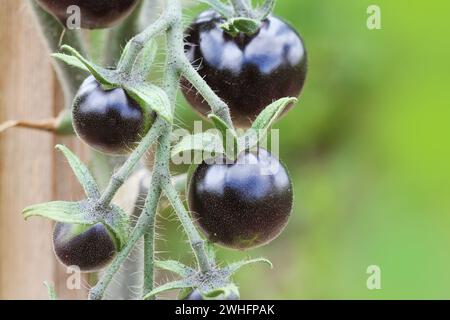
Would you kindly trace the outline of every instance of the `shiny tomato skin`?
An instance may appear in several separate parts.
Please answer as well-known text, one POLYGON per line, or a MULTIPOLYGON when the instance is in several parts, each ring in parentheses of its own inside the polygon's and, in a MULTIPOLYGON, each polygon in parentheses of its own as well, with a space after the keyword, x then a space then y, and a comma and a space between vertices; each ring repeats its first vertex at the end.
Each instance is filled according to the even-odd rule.
MULTIPOLYGON (((185 49, 188 58, 208 84, 229 106, 234 124, 239 127, 249 127, 251 123, 263 109, 275 100, 285 97, 297 97, 301 92, 305 82, 307 71, 307 55, 303 41, 297 32, 289 25, 275 16, 271 16, 263 22, 259 31, 250 37, 240 32, 235 38, 223 31, 220 26, 226 21, 213 11, 206 11, 199 16, 186 31, 186 42, 185 49)), ((209 105, 187 81, 183 80, 183 93, 192 107, 202 115, 207 115, 210 111, 209 105)), ((289 110, 291 106, 285 109, 285 113, 289 110)))

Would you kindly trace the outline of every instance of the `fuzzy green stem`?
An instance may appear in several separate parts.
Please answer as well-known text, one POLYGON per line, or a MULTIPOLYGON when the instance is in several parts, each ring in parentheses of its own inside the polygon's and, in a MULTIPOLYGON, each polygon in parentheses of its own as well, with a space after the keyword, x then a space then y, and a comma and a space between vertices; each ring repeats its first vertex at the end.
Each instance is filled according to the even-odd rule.
POLYGON ((144 279, 143 292, 142 296, 145 296, 153 290, 154 278, 154 252, 155 224, 153 223, 147 227, 148 231, 144 234, 144 279))
MULTIPOLYGON (((114 276, 127 258, 138 241, 141 238, 148 228, 154 221, 159 200, 161 193, 161 189, 156 179, 152 179, 152 184, 149 189, 144 209, 126 245, 118 254, 95 286, 90 290, 89 297, 90 300, 100 300, 102 299, 107 288, 114 276)), ((156 178, 154 173, 154 178, 156 178)))
POLYGON ((131 41, 127 52, 125 56, 121 62, 119 66, 120 71, 125 73, 130 72, 132 68, 137 56, 141 52, 145 45, 148 41, 164 31, 168 28, 170 24, 166 16, 167 15, 163 15, 151 25, 148 27, 141 33, 135 36, 131 41))
POLYGON ((198 73, 188 60, 183 54, 180 65, 180 70, 182 74, 195 88, 200 94, 204 98, 211 108, 212 112, 224 121, 230 128, 234 128, 228 106, 214 91, 198 73))
POLYGON ((212 265, 208 258, 205 247, 205 242, 200 236, 197 230, 193 224, 191 219, 176 190, 174 186, 170 183, 163 186, 166 195, 175 210, 182 225, 189 239, 192 248, 197 260, 199 267, 202 272, 206 272, 211 271, 212 265))
POLYGON ((99 208, 103 208, 108 207, 118 190, 124 183, 140 160, 159 137, 162 132, 162 130, 165 126, 164 120, 158 118, 155 122, 150 130, 142 140, 130 156, 118 171, 112 176, 108 185, 106 189, 99 200, 97 204, 99 208))

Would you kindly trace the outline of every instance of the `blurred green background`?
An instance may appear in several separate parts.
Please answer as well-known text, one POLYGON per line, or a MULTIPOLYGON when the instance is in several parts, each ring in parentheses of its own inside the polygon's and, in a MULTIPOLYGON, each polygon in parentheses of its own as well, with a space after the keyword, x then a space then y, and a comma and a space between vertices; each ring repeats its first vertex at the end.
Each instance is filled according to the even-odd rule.
MULTIPOLYGON (((278 0, 276 13, 294 25, 304 38, 309 56, 309 71, 307 83, 298 105, 278 124, 281 140, 281 157, 289 167, 295 186, 295 211, 285 232, 275 241, 266 247, 244 253, 219 250, 220 261, 232 262, 245 256, 269 258, 275 265, 274 271, 258 265, 244 269, 236 277, 243 299, 347 299, 351 298, 376 299, 450 299, 450 255, 448 248, 450 241, 450 128, 449 78, 450 66, 450 2, 444 0, 429 2, 398 0, 369 1, 363 0, 278 0), (382 30, 369 30, 366 25, 368 5, 380 5, 382 30), (371 264, 381 267, 381 290, 368 291, 366 270, 371 264)), ((174 219, 161 219, 160 224, 166 231, 159 250, 169 251, 172 258, 190 259, 189 251, 180 237, 181 231, 174 219)), ((185 105, 176 114, 184 127, 198 117, 185 105)), ((187 15, 192 16, 198 11, 188 8, 187 15)), ((171 217, 169 211, 163 216, 171 217)))

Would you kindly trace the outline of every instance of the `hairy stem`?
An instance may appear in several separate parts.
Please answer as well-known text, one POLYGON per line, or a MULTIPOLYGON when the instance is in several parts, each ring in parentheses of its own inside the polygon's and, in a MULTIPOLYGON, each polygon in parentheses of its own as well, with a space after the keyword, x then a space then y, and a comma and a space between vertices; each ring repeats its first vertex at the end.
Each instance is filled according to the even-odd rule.
POLYGON ((182 225, 189 239, 189 241, 196 257, 199 267, 202 272, 206 272, 211 271, 212 265, 208 258, 205 247, 205 242, 200 236, 197 230, 193 224, 191 219, 176 190, 173 185, 168 183, 163 186, 166 195, 175 210, 182 225))
MULTIPOLYGON (((158 182, 152 179, 152 185, 149 189, 144 208, 135 227, 132 232, 130 237, 126 245, 118 254, 95 286, 90 290, 89 297, 90 300, 100 300, 102 299, 107 288, 114 276, 131 252, 138 241, 153 222, 155 217, 160 196, 161 196, 161 189, 158 182)), ((154 173, 154 178, 156 178, 154 173)))
POLYGON ((212 112, 224 121, 230 128, 234 128, 231 118, 228 106, 214 91, 198 73, 185 56, 182 56, 180 66, 180 70, 182 74, 195 88, 200 94, 204 98, 211 108, 212 112))
POLYGON ((125 56, 119 65, 120 71, 126 72, 130 72, 137 57, 148 41, 166 30, 169 26, 169 21, 167 20, 165 15, 163 15, 151 25, 148 27, 141 33, 135 36, 131 41, 127 52, 125 56))
POLYGON ((140 160, 159 137, 162 132, 162 130, 165 126, 164 120, 158 118, 155 122, 150 130, 136 148, 130 156, 118 171, 112 176, 108 185, 105 191, 102 195, 98 202, 98 206, 101 208, 108 207, 118 190, 124 183, 140 160))
POLYGON ((154 248, 155 232, 154 228, 156 227, 154 223, 147 227, 148 231, 144 234, 144 278, 143 291, 142 296, 145 296, 153 290, 154 278, 154 248))

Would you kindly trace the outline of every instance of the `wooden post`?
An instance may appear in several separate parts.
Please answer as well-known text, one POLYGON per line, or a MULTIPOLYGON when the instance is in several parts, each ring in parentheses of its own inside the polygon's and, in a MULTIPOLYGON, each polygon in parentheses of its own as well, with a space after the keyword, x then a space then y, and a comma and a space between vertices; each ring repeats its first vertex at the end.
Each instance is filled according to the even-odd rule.
MULTIPOLYGON (((86 297, 86 290, 68 290, 65 284, 68 276, 66 269, 59 264, 53 254, 51 241, 52 223, 41 218, 32 218, 25 222, 21 215, 22 209, 31 204, 54 200, 74 200, 82 198, 82 193, 66 162, 54 149, 55 143, 64 143, 78 154, 85 153, 83 146, 73 138, 61 140, 48 133, 18 129, 12 129, 0 135, 0 299, 48 299, 43 281, 54 282, 60 297, 67 299, 80 299, 86 297)), ((49 54, 38 32, 25 1, 9 0, 1 0, 0 13, 0 123, 7 120, 26 119, 35 120, 44 119, 57 115, 63 103, 59 86, 51 66, 49 54)))

